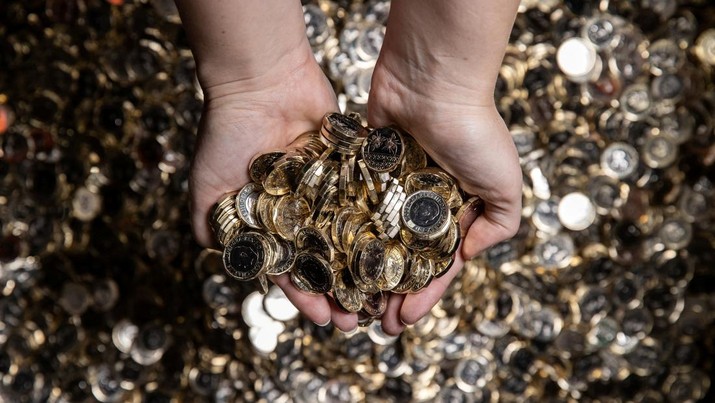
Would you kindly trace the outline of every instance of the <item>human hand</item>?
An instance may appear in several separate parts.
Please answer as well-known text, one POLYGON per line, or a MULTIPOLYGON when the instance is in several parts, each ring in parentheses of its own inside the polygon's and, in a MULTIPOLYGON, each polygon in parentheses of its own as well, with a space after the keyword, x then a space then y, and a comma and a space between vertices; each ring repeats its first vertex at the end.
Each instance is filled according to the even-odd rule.
MULTIPOLYGON (((208 226, 209 210, 223 194, 241 187, 249 182, 248 166, 251 159, 257 154, 277 149, 283 149, 302 133, 319 128, 324 113, 338 109, 333 89, 308 50, 293 57, 283 57, 284 63, 273 68, 259 76, 216 85, 205 89, 205 106, 199 129, 197 144, 191 169, 190 184, 193 229, 197 240, 202 246, 215 246, 215 239, 208 226)), ((287 273, 272 279, 304 315, 317 324, 324 324, 331 320, 340 329, 348 331, 357 326, 356 314, 343 313, 324 296, 309 295, 298 291, 291 282, 287 273)))
POLYGON ((411 66, 391 60, 382 55, 374 72, 368 106, 368 123, 374 127, 396 125, 410 133, 439 166, 456 178, 461 188, 468 194, 481 196, 485 203, 484 213, 474 222, 460 222, 468 230, 455 257, 452 269, 442 277, 436 278, 418 294, 391 294, 382 321, 383 329, 390 334, 399 334, 407 324, 413 324, 429 312, 461 269, 465 261, 491 246, 514 235, 519 227, 521 204, 522 176, 517 153, 509 131, 496 109, 491 93, 487 96, 470 88, 457 86, 450 82, 437 79, 421 81, 414 79, 422 75, 411 71, 411 66))

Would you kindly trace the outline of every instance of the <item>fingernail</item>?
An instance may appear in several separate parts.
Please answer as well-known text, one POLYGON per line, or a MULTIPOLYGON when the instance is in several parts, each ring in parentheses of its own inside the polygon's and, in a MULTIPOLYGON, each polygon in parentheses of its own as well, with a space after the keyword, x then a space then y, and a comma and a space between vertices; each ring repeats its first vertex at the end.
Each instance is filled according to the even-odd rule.
POLYGON ((331 321, 329 318, 324 324, 320 324, 316 322, 314 322, 317 326, 322 327, 324 327, 331 323, 331 321))
POLYGON ((403 325, 407 327, 412 326, 412 324, 406 323, 404 319, 401 317, 400 316, 400 321, 403 325))
POLYGON ((351 336, 357 333, 359 327, 357 326, 352 329, 353 330, 348 331, 344 331, 340 330, 345 336, 351 336))

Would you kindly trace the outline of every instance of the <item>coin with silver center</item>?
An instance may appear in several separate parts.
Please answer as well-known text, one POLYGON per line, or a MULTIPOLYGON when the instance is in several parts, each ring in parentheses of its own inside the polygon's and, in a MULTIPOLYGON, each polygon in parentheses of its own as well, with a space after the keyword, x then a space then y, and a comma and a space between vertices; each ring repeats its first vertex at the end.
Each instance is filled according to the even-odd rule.
POLYGON ((447 205, 442 197, 438 194, 431 191, 423 190, 414 193, 408 196, 402 208, 401 213, 402 222, 408 230, 415 234, 416 237, 424 239, 433 239, 444 234, 448 228, 449 224, 450 212, 447 205))
POLYGON ((223 255, 223 260, 226 271, 231 276, 240 280, 249 280, 258 276, 263 270, 267 259, 265 238, 257 232, 246 232, 235 237, 230 241, 224 250, 223 255))

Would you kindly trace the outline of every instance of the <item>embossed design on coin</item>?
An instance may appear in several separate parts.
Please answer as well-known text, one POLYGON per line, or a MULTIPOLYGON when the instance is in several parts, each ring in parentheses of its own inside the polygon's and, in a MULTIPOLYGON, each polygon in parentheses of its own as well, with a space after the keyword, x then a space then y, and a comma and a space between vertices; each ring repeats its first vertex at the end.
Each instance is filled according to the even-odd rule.
POLYGON ((256 203, 262 188, 260 184, 252 182, 244 186, 236 196, 235 200, 236 208, 239 218, 250 227, 260 229, 261 227, 256 216, 256 203))
POLYGON ((385 263, 385 245, 380 239, 373 239, 366 244, 361 254, 358 268, 361 279, 366 282, 375 282, 383 272, 385 263))
POLYGON ((362 156, 368 168, 376 172, 388 172, 394 170, 400 162, 404 153, 404 142, 400 133, 395 129, 388 127, 383 127, 372 130, 362 148, 362 156))
POLYGON ((434 238, 444 234, 448 226, 449 210, 443 198, 438 194, 434 192, 425 190, 416 192, 408 196, 402 210, 402 219, 405 226, 419 238, 434 238))
POLYGON ((301 252, 296 256, 294 264, 294 273, 308 288, 312 293, 321 294, 327 293, 333 288, 334 280, 334 276, 328 263, 322 258, 307 252, 301 252))
POLYGON ((265 265, 266 257, 265 242, 260 234, 253 232, 246 232, 237 236, 230 241, 224 250, 223 255, 223 260, 226 271, 231 276, 240 280, 249 280, 258 276, 261 272, 265 265))
POLYGON ((310 214, 310 207, 308 203, 305 199, 289 195, 280 198, 276 203, 273 212, 274 216, 273 219, 278 235, 287 240, 292 241, 295 237, 295 233, 305 222, 310 214))

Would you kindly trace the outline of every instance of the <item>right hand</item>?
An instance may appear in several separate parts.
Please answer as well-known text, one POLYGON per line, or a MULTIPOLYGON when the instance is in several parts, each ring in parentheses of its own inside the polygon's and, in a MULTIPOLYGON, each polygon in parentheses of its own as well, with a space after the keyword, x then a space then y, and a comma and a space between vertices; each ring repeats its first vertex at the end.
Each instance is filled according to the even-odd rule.
MULTIPOLYGON (((255 155, 272 150, 286 148, 296 137, 305 132, 319 129, 324 113, 338 110, 336 98, 331 86, 314 59, 309 49, 296 49, 295 55, 286 55, 281 58, 281 64, 274 66, 259 76, 213 85, 205 90, 205 103, 190 175, 191 220, 196 240, 204 247, 216 246, 216 242, 208 224, 210 210, 223 194, 240 188, 249 182, 248 164, 255 155)), ((357 315, 342 312, 325 297, 305 294, 297 290, 291 282, 288 275, 284 274, 272 279, 304 315, 317 324, 325 324, 331 321, 341 330, 349 331, 357 326, 357 315)))

